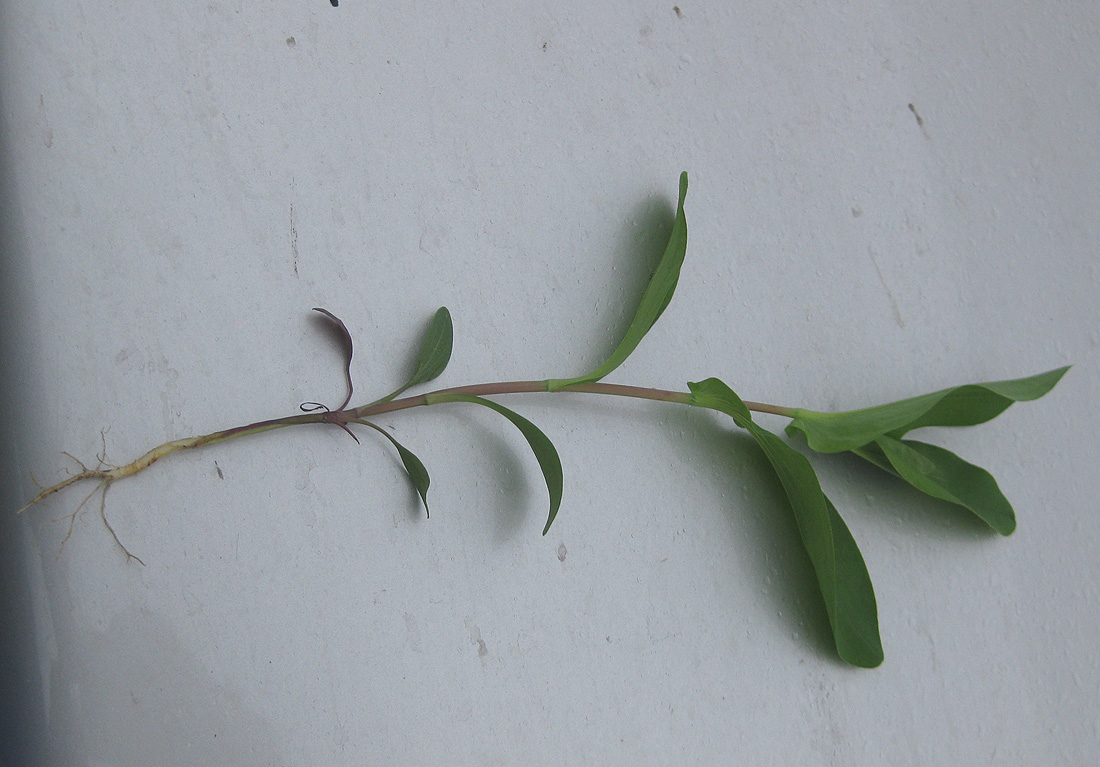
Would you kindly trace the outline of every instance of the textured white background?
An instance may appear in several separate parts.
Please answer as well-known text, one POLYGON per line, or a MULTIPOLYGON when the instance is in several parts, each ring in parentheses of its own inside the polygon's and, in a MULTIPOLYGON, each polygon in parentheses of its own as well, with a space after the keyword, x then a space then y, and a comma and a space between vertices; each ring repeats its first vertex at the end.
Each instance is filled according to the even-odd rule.
POLYGON ((713 416, 653 405, 532 396, 509 399, 558 444, 567 477, 564 504, 551 534, 540 537, 546 492, 522 438, 494 414, 453 406, 381 419, 428 464, 434 514, 425 522, 396 460, 374 439, 359 447, 335 428, 286 431, 175 457, 112 489, 107 511, 121 538, 148 566, 129 565, 91 510, 58 555, 76 489, 5 525, 10 642, 23 652, 1 761, 58 765, 665 764, 1089 764, 1100 744, 1100 571, 1096 468, 1100 271, 1100 13, 1094 3, 697 3, 371 2, 157 3, 8 0, 0 8, 6 395, 5 507, 64 475, 63 449, 88 460, 102 449, 120 463, 165 440, 294 412, 302 400, 340 401, 340 356, 307 312, 322 305, 344 318, 356 339, 359 401, 399 384, 430 314, 443 303, 455 314, 456 352, 441 384, 576 375, 603 359, 633 308, 667 228, 679 171, 689 171, 689 252, 675 301, 615 381, 673 388, 715 374, 748 398, 825 409, 859 407, 951 385, 1077 365, 1053 393, 980 428, 932 436, 993 472, 1016 507, 1021 526, 1009 540, 846 459, 816 460, 826 489, 848 520, 876 584, 886 661, 878 671, 851 670, 834 658, 822 605, 780 491, 753 446, 713 416))

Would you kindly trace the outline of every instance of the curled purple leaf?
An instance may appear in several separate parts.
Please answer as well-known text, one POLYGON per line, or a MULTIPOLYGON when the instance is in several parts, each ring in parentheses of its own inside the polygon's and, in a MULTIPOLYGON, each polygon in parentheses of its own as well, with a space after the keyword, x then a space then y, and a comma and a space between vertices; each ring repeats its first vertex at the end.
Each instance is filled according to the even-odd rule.
POLYGON ((331 312, 325 309, 316 307, 312 310, 321 313, 331 321, 338 331, 345 355, 345 374, 348 390, 345 400, 338 408, 333 409, 337 412, 342 411, 350 402, 353 392, 353 387, 350 369, 353 355, 353 343, 351 335, 343 322, 331 312))

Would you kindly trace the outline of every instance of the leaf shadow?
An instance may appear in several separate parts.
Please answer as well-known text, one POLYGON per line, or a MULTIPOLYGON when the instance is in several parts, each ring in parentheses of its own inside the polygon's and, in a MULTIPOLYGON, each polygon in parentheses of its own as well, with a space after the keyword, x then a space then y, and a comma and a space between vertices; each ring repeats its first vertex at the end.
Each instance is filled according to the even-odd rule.
POLYGON ((500 425, 486 423, 483 419, 485 414, 474 412, 474 408, 455 408, 447 412, 446 417, 457 419, 476 447, 472 457, 476 459, 476 477, 487 477, 486 481, 497 484, 499 501, 495 505, 493 520, 493 541, 498 544, 513 538, 523 530, 530 514, 546 499, 545 486, 533 487, 527 478, 529 470, 538 473, 537 461, 513 425, 495 414, 488 415, 500 425), (511 440, 505 436, 510 431, 515 433, 515 439, 511 440), (529 467, 526 458, 534 465, 529 467))
MULTIPOLYGON (((968 546, 1002 538, 999 534, 972 512, 963 507, 925 494, 901 479, 851 453, 819 455, 809 454, 820 475, 858 489, 868 500, 867 506, 875 507, 862 513, 865 518, 877 517, 890 523, 904 527, 913 534, 927 537, 939 543, 957 542, 968 546)), ((805 454, 813 452, 805 449, 805 444, 798 445, 795 439, 796 446, 805 454)))
POLYGON ((661 194, 655 193, 637 202, 618 233, 612 256, 612 270, 615 275, 616 289, 607 296, 606 317, 611 318, 607 326, 599 329, 599 340, 591 344, 587 359, 581 367, 585 370, 595 368, 609 358, 629 328, 642 296, 660 262, 668 243, 675 222, 676 212, 674 201, 661 194))
POLYGON ((670 416, 670 421, 679 420, 683 428, 692 432, 697 439, 688 443, 689 457, 693 466, 706 469, 726 497, 745 501, 728 509, 731 526, 741 544, 738 554, 759 572, 759 585, 777 606, 776 619, 788 633, 811 646, 819 655, 847 668, 837 653, 825 606, 811 561, 802 543, 797 524, 783 488, 772 466, 751 436, 732 427, 724 428, 705 413, 679 409, 670 416))

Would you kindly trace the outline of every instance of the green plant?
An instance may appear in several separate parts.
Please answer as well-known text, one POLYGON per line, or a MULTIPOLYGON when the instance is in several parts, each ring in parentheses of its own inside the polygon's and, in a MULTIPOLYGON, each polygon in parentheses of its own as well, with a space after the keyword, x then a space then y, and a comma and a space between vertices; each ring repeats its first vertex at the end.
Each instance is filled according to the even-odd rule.
POLYGON ((532 422, 488 397, 523 392, 580 393, 641 398, 709 409, 729 416, 737 427, 747 430, 762 450, 785 491, 818 581, 839 656, 854 666, 875 667, 883 661, 874 592, 864 561, 848 527, 823 491, 808 457, 753 421, 753 411, 789 417, 788 435, 802 434, 811 450, 824 453, 851 452, 936 498, 967 508, 1002 536, 1015 529, 1015 514, 990 474, 942 448, 906 438, 910 431, 929 426, 970 426, 993 419, 1014 402, 1037 399, 1054 387, 1069 367, 1015 380, 960 386, 872 408, 840 413, 827 413, 744 401, 717 377, 689 384, 686 393, 600 382, 628 358, 671 301, 686 252, 687 226, 684 209, 688 175, 680 177, 678 206, 670 240, 627 332, 607 361, 589 373, 575 378, 478 384, 401 397, 407 389, 435 380, 450 362, 453 324, 446 307, 436 311, 420 349, 413 375, 398 390, 367 404, 348 408, 354 390, 350 371, 353 341, 344 323, 325 309, 315 309, 329 319, 343 344, 348 395, 337 409, 317 403, 303 403, 302 414, 258 422, 205 435, 163 443, 125 466, 89 469, 77 460, 81 470, 55 485, 42 489, 20 512, 71 485, 91 480, 96 485, 72 514, 72 519, 95 493, 101 490, 100 516, 120 547, 133 558, 105 519, 105 494, 113 482, 138 473, 169 454, 290 426, 327 423, 342 429, 359 442, 351 426, 367 426, 393 444, 427 513, 430 477, 420 459, 370 418, 398 410, 449 403, 470 403, 493 409, 516 426, 528 442, 541 469, 550 498, 544 536, 560 510, 563 487, 562 465, 554 445, 532 422))

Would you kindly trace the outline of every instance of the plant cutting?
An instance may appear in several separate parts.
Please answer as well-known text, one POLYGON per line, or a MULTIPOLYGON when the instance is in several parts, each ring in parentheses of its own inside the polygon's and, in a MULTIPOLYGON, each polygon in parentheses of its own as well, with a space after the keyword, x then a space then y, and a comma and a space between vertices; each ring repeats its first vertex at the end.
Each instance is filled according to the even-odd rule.
POLYGON ((934 498, 964 508, 1001 535, 1011 535, 1016 525, 1014 510, 989 473, 940 447, 910 438, 910 433, 924 427, 972 426, 993 419, 1015 402, 1038 399, 1051 390, 1069 368, 1063 367, 1026 378, 954 387, 887 404, 853 411, 829 413, 742 400, 724 381, 714 378, 688 383, 685 391, 671 391, 602 381, 629 357, 672 300, 686 252, 687 225, 684 207, 688 184, 686 172, 680 176, 677 210, 669 241, 626 332, 608 359, 589 373, 570 378, 473 384, 406 396, 406 392, 434 380, 443 373, 451 357, 453 333, 450 311, 441 307, 432 318, 417 355, 414 371, 405 384, 391 393, 358 406, 351 406, 354 390, 351 373, 354 342, 344 323, 329 311, 318 308, 341 341, 348 394, 337 408, 310 401, 300 406, 303 412, 161 444, 126 465, 89 468, 74 458, 80 470, 42 490, 19 513, 76 483, 93 487, 71 516, 67 539, 77 514, 98 491, 101 519, 127 557, 138 560, 122 543, 106 518, 106 493, 113 483, 139 473, 173 453, 294 426, 326 424, 341 429, 358 442, 357 427, 379 434, 394 448, 427 513, 430 476, 420 458, 374 421, 381 415, 414 408, 451 404, 471 404, 491 409, 513 424, 528 442, 544 478, 550 503, 542 534, 546 535, 562 506, 563 467, 555 446, 537 426, 496 399, 507 394, 541 392, 550 394, 631 397, 712 410, 728 417, 755 440, 782 486, 813 568, 839 657, 853 666, 873 668, 883 661, 875 596, 865 563, 854 538, 833 503, 825 495, 808 456, 753 420, 753 413, 769 413, 790 419, 786 434, 802 439, 809 450, 821 454, 850 452, 934 498))

